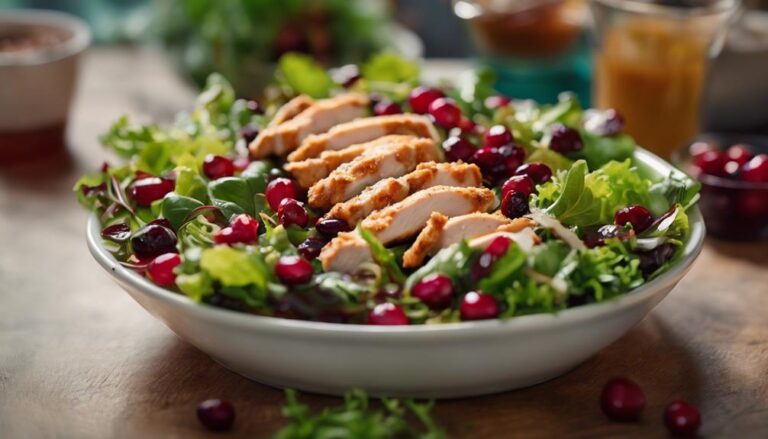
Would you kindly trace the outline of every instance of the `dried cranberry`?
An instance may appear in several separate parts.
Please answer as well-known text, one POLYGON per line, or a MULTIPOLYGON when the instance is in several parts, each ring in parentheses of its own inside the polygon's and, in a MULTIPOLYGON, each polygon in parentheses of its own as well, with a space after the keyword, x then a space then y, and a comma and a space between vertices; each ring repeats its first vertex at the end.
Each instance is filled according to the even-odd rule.
POLYGON ((633 230, 637 233, 641 233, 653 224, 653 217, 649 210, 642 206, 638 205, 631 205, 618 210, 615 214, 615 225, 624 226, 628 223, 632 225, 633 230))
POLYGON ((527 197, 531 195, 535 190, 535 185, 533 181, 529 176, 525 175, 516 175, 511 177, 506 181, 502 187, 502 197, 511 191, 515 191, 523 194, 527 197))
POLYGON ((485 249, 484 252, 489 254, 498 259, 506 254, 511 244, 512 240, 505 236, 498 236, 491 241, 485 249))
POLYGON ((301 243, 299 245, 297 248, 300 255, 308 260, 312 260, 318 257, 322 249, 325 245, 327 241, 319 237, 313 236, 315 237, 309 237, 301 243))
POLYGON ((518 145, 514 144, 508 144, 510 145, 505 145, 498 148, 499 153, 504 157, 505 172, 505 176, 513 175, 517 168, 519 168, 524 162, 526 157, 526 153, 524 149, 518 145))
POLYGON ((392 303, 382 303, 375 306, 370 312, 368 316, 368 323, 372 325, 385 325, 389 326, 400 325, 408 325, 409 321, 407 316, 401 307, 392 303))
POLYGON ((446 155, 446 159, 453 162, 458 161, 468 161, 474 153, 476 149, 469 140, 456 136, 451 136, 444 141, 442 145, 446 155))
POLYGON ((158 224, 149 224, 139 229, 138 229, 131 240, 131 245, 134 253, 140 258, 152 258, 165 253, 171 253, 176 252, 176 237, 171 228, 158 224))
POLYGON ((507 170, 504 157, 497 148, 484 147, 475 151, 470 161, 478 166, 486 180, 493 182, 506 174, 507 170))
POLYGON ((429 105, 428 110, 429 114, 434 118, 437 124, 447 129, 450 129, 456 127, 462 118, 461 110, 453 99, 441 97, 435 100, 429 105))
POLYGON ((664 417, 667 428, 673 435, 680 436, 694 436, 698 430, 701 424, 701 415, 698 409, 694 406, 682 400, 675 400, 666 407, 664 417))
POLYGON ((585 130, 600 136, 614 136, 618 134, 622 131, 624 124, 624 118, 614 109, 608 109, 603 111, 597 110, 588 110, 585 115, 584 126, 585 130))
POLYGON ((486 252, 482 252, 479 256, 474 262, 471 268, 470 273, 472 280, 476 282, 483 278, 487 277, 492 271, 493 265, 497 258, 493 255, 486 252))
POLYGON ((433 274, 422 279, 414 285, 411 291, 412 295, 420 300, 430 308, 436 310, 443 309, 449 306, 453 299, 453 286, 450 278, 444 275, 438 274, 433 274))
POLYGON ((273 211, 277 211, 282 200, 287 198, 291 198, 295 199, 298 198, 299 190, 296 184, 293 180, 286 178, 280 177, 270 181, 266 188, 265 194, 268 204, 273 211))
POLYGON ((609 381, 604 387, 602 392, 600 401, 602 410, 608 417, 614 420, 623 422, 632 421, 638 419, 646 403, 645 395, 641 388, 634 382, 626 378, 618 377, 609 381))
POLYGON ((294 224, 302 228, 306 227, 309 219, 306 209, 304 207, 303 203, 291 198, 286 198, 281 201, 277 212, 278 216, 278 219, 282 225, 287 226, 294 224))
POLYGON ((768 183, 768 155, 764 154, 759 154, 753 158, 742 167, 741 174, 741 179, 744 181, 756 183, 768 183))
POLYGON ((584 148, 581 136, 578 131, 562 124, 555 124, 552 129, 549 146, 552 150, 565 155, 579 151, 584 148))
POLYGON ((521 192, 513 191, 508 191, 503 197, 501 205, 501 210, 502 214, 511 219, 516 219, 530 213, 530 210, 528 200, 528 196, 521 192))
POLYGON ((498 148, 511 143, 514 141, 513 135, 505 126, 501 125, 494 125, 487 131, 484 137, 484 147, 493 147, 498 148))
POLYGON ((339 234, 339 233, 344 232, 351 230, 350 226, 344 220, 337 218, 327 218, 321 220, 316 223, 315 227, 319 233, 329 238, 332 238, 339 234))
POLYGON ((409 103, 413 112, 420 114, 425 114, 428 112, 430 104, 437 99, 444 96, 443 92, 437 89, 421 86, 412 90, 409 97, 409 103))
POLYGON ((391 115, 398 114, 402 113, 402 109, 399 104, 389 101, 381 101, 374 105, 373 111, 376 116, 391 115))
POLYGON ((181 263, 181 258, 179 254, 175 253, 166 253, 155 258, 147 265, 147 275, 157 285, 165 287, 174 286, 176 275, 173 270, 181 263))
POLYGON ((279 259, 275 267, 275 272, 278 278, 286 285, 297 285, 306 283, 310 281, 312 277, 313 271, 312 265, 307 260, 297 256, 282 256, 279 259))
POLYGON ((218 155, 209 154, 205 158, 203 164, 203 171, 209 179, 213 180, 234 175, 235 170, 233 162, 226 157, 218 155))
POLYGON ((499 313, 499 305, 493 296, 480 292, 468 292, 463 298, 460 307, 460 315, 462 320, 466 321, 490 319, 497 317, 499 313))
POLYGON ((173 181, 156 177, 146 177, 135 180, 130 188, 129 192, 132 198, 138 205, 148 207, 155 201, 161 199, 168 193, 173 191, 175 185, 173 181))
POLYGON ((534 162, 532 163, 523 164, 515 170, 515 175, 527 175, 537 184, 541 184, 551 180, 552 172, 548 166, 542 163, 534 162))
POLYGON ((200 403, 197 408, 197 416, 202 425, 212 431, 225 431, 230 429, 234 422, 236 415, 233 405, 227 401, 216 399, 210 399, 200 403))

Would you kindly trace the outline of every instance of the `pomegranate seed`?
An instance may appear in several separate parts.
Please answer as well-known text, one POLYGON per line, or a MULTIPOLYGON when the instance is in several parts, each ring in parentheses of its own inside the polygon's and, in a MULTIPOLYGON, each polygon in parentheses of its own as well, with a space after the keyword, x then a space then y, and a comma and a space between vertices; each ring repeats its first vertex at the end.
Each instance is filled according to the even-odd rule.
POLYGON ((437 89, 421 86, 412 90, 409 97, 409 103, 413 112, 420 114, 425 114, 428 112, 430 104, 437 99, 444 96, 443 92, 437 89))
POLYGON ((247 125, 242 127, 240 131, 240 137, 247 143, 245 144, 249 144, 259 135, 259 130, 255 127, 251 125, 247 125))
POLYGON ((282 225, 287 226, 294 224, 302 228, 306 227, 309 219, 308 215, 304 207, 303 203, 291 198, 286 198, 281 201, 277 212, 279 221, 282 225))
POLYGON ((332 79, 338 84, 345 88, 348 88, 352 86, 362 77, 358 66, 354 64, 348 64, 333 70, 332 73, 332 79))
POLYGON ((709 151, 717 151, 717 147, 711 143, 699 141, 700 142, 695 142, 690 145, 689 149, 689 153, 691 157, 695 157, 709 151))
POLYGON ((409 321, 407 316, 401 307, 392 303, 382 303, 375 306, 370 312, 368 316, 368 323, 372 325, 408 325, 409 321))
POLYGON ((175 185, 173 181, 156 177, 145 177, 135 180, 130 188, 130 196, 138 205, 148 207, 155 201, 161 199, 168 193, 173 191, 175 185))
POLYGON ((351 230, 349 226, 344 220, 336 218, 326 218, 326 219, 319 220, 315 226, 318 232, 327 237, 332 238, 339 234, 339 233, 344 232, 351 230))
POLYGON ((373 111, 375 115, 379 116, 386 115, 391 115, 398 114, 402 113, 402 109, 399 104, 389 101, 382 101, 375 104, 373 111))
POLYGON ((511 219, 516 219, 530 213, 530 210, 528 200, 528 196, 521 192, 511 191, 506 193, 503 197, 501 205, 501 210, 502 214, 511 219))
POLYGON ((759 183, 764 183, 768 182, 768 155, 764 154, 759 154, 753 158, 742 167, 741 174, 741 179, 748 182, 759 183))
POLYGON ((581 136, 578 131, 562 124, 556 124, 552 129, 549 148, 561 154, 567 155, 567 154, 579 151, 584 148, 583 147, 581 136))
POLYGON ((197 417, 203 426, 212 431, 225 431, 230 429, 234 422, 236 415, 233 405, 227 401, 216 399, 210 399, 200 403, 197 408, 197 417))
POLYGON ((486 178, 493 182, 501 176, 505 175, 507 170, 504 157, 497 148, 484 147, 475 151, 470 161, 478 166, 486 178))
POLYGON ((463 298, 460 307, 460 311, 461 319, 465 321, 491 319, 497 317, 499 313, 499 307, 497 302, 491 295, 479 292, 468 292, 463 298))
POLYGON ((297 199, 298 197, 299 189, 294 181, 287 178, 280 177, 271 181, 266 187, 265 194, 267 201, 271 209, 276 212, 278 209, 280 204, 284 199, 289 198, 297 199))
POLYGON ((246 108, 254 114, 264 114, 264 110, 263 108, 257 100, 248 100, 246 103, 246 108))
POLYGON ((299 244, 298 249, 299 254, 303 257, 308 260, 312 260, 318 257, 322 249, 325 245, 327 241, 324 239, 314 236, 316 237, 309 237, 301 243, 299 244))
POLYGON ((637 233, 641 233, 647 229, 653 222, 653 218, 650 212, 645 207, 638 205, 631 205, 618 210, 615 214, 615 225, 623 226, 629 223, 632 225, 633 230, 637 233))
POLYGON ((744 165, 746 163, 751 160, 753 156, 748 145, 742 144, 738 144, 730 147, 726 152, 726 154, 729 160, 735 162, 740 166, 744 165))
POLYGON ((176 275, 173 270, 181 263, 181 257, 176 253, 166 253, 155 258, 148 264, 147 271, 148 277, 157 285, 165 287, 174 286, 176 275))
POLYGON ((476 149, 471 142, 461 137, 455 136, 451 136, 444 141, 442 145, 448 160, 453 162, 458 161, 468 161, 474 153, 476 149))
POLYGON ((668 429, 673 435, 682 436, 692 436, 696 434, 701 424, 701 416, 699 410, 694 406, 682 400, 675 400, 666 407, 665 414, 665 422, 668 429))
POLYGON ((487 131, 484 137, 484 147, 493 147, 498 148, 511 143, 514 141, 513 135, 505 126, 501 125, 494 125, 487 131))
POLYGON ((448 129, 456 127, 462 118, 461 110, 453 99, 441 97, 435 100, 429 105, 428 110, 429 114, 435 119, 436 123, 445 128, 448 129))
POLYGON ((171 228, 158 224, 154 224, 150 223, 136 231, 131 241, 133 252, 138 257, 142 259, 151 258, 158 256, 165 253, 172 253, 176 252, 176 236, 171 228))
POLYGON ((446 308, 451 304, 453 297, 453 286, 449 277, 439 274, 433 274, 422 279, 414 285, 411 294, 420 300, 431 309, 437 310, 446 308))
POLYGON ((483 252, 490 254, 495 258, 499 258, 505 255, 508 250, 511 243, 511 239, 505 236, 498 236, 491 241, 483 252))
POLYGON ((533 181, 529 176, 525 175, 516 175, 509 178, 504 184, 502 188, 502 197, 511 191, 515 191, 523 194, 527 197, 535 192, 535 185, 533 181))
POLYGON ((495 109, 509 105, 511 102, 511 98, 504 96, 500 96, 491 96, 487 98, 484 102, 485 106, 490 109, 495 109))
POLYGON ((526 153, 524 149, 518 145, 514 144, 509 145, 505 145, 497 149, 504 158, 505 171, 505 176, 513 175, 515 170, 523 164, 526 157, 526 153))
POLYGON ((719 151, 708 151, 694 157, 693 164, 704 174, 722 177, 726 176, 725 166, 728 160, 726 155, 719 151))
POLYGON ((585 113, 584 128, 591 133, 602 136, 614 136, 618 134, 622 131, 624 124, 624 119, 614 108, 602 111, 596 110, 590 110, 585 113))
POLYGON ((233 162, 228 158, 218 155, 209 154, 205 158, 203 164, 203 171, 209 179, 213 180, 234 175, 235 169, 233 162))
POLYGON ((646 404, 645 396, 641 388, 634 382, 626 378, 618 377, 611 380, 604 386, 601 396, 601 407, 604 413, 610 418, 614 420, 623 422, 637 420, 646 404))
POLYGON ((295 285, 307 283, 311 280, 313 272, 312 266, 307 260, 297 256, 282 256, 279 259, 275 267, 275 273, 282 282, 287 285, 295 285))
POLYGON ((527 175, 537 184, 541 184, 551 180, 552 172, 548 166, 542 163, 533 162, 531 163, 524 164, 515 170, 515 175, 527 175))

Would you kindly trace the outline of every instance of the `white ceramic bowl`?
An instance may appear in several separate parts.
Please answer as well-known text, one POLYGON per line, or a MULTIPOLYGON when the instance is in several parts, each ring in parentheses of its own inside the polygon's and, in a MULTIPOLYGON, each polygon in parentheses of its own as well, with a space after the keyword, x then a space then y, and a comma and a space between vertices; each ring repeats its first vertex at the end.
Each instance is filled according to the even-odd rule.
MULTIPOLYGON (((390 327, 351 325, 289 320, 244 314, 195 303, 186 297, 158 287, 136 273, 119 265, 101 244, 100 227, 95 215, 89 220, 87 235, 89 249, 95 258, 132 297, 179 336, 232 370, 252 379, 276 387, 288 387, 312 392, 338 395, 351 388, 362 388, 374 395, 444 398, 489 394, 536 384, 564 374, 620 337, 641 320, 681 279, 700 252, 706 232, 700 213, 695 207, 690 213, 691 237, 685 246, 683 259, 667 272, 632 292, 614 300, 573 308, 554 314, 541 314, 516 317, 505 321, 495 320, 424 326, 390 327)), ((637 151, 637 163, 652 173, 667 175, 672 167, 647 151, 637 151)))

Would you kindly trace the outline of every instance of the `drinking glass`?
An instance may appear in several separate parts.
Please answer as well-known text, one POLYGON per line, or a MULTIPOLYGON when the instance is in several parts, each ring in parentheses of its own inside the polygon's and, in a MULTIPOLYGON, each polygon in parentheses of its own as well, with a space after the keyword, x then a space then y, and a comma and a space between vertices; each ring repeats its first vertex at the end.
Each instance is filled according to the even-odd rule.
POLYGON ((594 25, 596 47, 594 57, 593 101, 599 108, 614 108, 622 114, 626 122, 625 130, 642 146, 665 158, 696 135, 699 129, 702 94, 710 60, 717 55, 722 47, 727 27, 740 5, 740 0, 658 0, 653 2, 638 0, 592 0, 590 4, 594 25))

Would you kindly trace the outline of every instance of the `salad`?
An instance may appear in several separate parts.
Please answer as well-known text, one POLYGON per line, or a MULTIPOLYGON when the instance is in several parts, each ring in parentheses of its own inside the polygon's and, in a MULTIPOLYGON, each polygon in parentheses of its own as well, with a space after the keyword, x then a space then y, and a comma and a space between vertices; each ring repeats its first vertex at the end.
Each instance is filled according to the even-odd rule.
POLYGON ((204 304, 258 315, 329 322, 381 325, 436 324, 552 312, 606 300, 631 292, 675 264, 689 235, 687 211, 697 200, 699 185, 678 171, 659 179, 632 159, 637 144, 622 131, 623 119, 616 111, 584 110, 572 94, 564 93, 553 106, 496 95, 492 76, 483 70, 462 86, 420 84, 418 65, 385 52, 359 66, 360 75, 335 82, 331 73, 303 55, 289 54, 281 58, 275 81, 259 101, 238 99, 229 83, 219 74, 210 75, 191 112, 180 115, 172 126, 137 125, 122 116, 100 140, 123 160, 120 165, 104 165, 100 172, 80 178, 74 189, 80 202, 97 215, 104 244, 120 263, 147 276, 153 282, 204 304))

